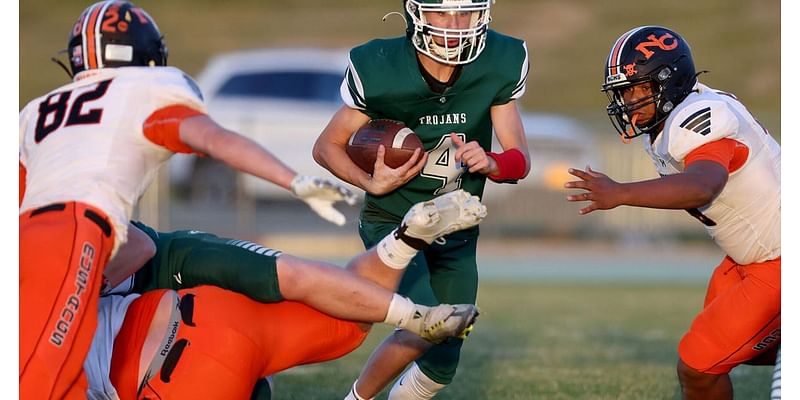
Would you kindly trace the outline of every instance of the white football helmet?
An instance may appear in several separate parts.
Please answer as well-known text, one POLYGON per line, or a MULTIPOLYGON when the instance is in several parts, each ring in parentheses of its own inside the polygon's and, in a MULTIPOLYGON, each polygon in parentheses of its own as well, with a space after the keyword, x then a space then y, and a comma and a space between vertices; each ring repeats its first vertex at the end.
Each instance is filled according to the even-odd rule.
POLYGON ((406 16, 409 20, 408 35, 417 50, 442 63, 453 65, 466 64, 475 60, 484 49, 488 25, 491 20, 490 13, 490 7, 493 0, 406 0, 405 5, 406 16), (439 27, 432 25, 425 13, 446 13, 450 15, 462 15, 466 17, 465 13, 469 14, 469 25, 465 28, 455 28, 439 27))

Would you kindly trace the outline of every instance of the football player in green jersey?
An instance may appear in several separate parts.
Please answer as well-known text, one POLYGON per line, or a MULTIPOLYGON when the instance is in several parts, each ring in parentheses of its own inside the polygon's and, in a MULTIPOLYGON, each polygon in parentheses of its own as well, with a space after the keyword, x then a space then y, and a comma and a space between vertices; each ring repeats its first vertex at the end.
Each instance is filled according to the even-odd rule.
MULTIPOLYGON (((523 96, 529 66, 525 42, 488 29, 491 0, 404 0, 407 25, 406 36, 374 40, 350 50, 348 69, 340 91, 345 105, 335 114, 316 142, 313 153, 316 161, 340 178, 365 190, 366 197, 360 218, 359 232, 366 247, 372 247, 385 235, 397 227, 404 213, 415 203, 458 189, 481 197, 487 177, 496 182, 514 182, 526 176, 530 168, 530 159, 516 100, 523 96), (384 148, 380 147, 372 176, 359 169, 347 156, 345 147, 351 134, 370 120, 380 118, 402 121, 422 139, 427 154, 413 156, 405 165, 392 170, 383 163, 384 148), (493 129, 503 152, 491 153, 493 129)), ((401 330, 396 330, 376 349, 349 394, 349 399, 366 399, 374 397, 411 362, 416 361, 391 390, 389 399, 424 399, 432 397, 454 378, 462 341, 454 338, 434 347, 401 330)), ((476 248, 478 231, 476 227, 449 235, 426 248, 413 259, 400 284, 398 291, 423 304, 455 303, 475 303, 477 288, 476 248)))

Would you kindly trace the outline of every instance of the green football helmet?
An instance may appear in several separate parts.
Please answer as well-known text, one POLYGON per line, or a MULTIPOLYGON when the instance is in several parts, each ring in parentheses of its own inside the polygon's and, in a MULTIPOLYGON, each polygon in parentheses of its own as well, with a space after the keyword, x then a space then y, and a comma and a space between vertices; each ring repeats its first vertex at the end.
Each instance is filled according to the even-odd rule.
POLYGON ((407 35, 417 50, 439 62, 452 65, 466 64, 475 60, 484 49, 488 25, 491 20, 490 11, 492 0, 404 0, 407 22, 407 35), (455 27, 434 26, 429 19, 435 18, 434 13, 468 20, 467 28, 455 27))

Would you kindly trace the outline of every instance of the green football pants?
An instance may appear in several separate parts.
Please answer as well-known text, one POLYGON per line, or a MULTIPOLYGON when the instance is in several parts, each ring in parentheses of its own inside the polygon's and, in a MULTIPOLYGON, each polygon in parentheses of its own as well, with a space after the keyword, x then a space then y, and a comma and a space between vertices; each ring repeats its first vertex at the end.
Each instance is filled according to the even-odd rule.
MULTIPOLYGON (((398 293, 407 296, 416 303, 432 306, 442 303, 453 304, 475 304, 478 282, 476 251, 478 232, 477 227, 464 231, 456 232, 444 238, 444 243, 435 242, 413 258, 402 278, 398 293)), ((452 338, 434 346, 416 361, 422 371, 434 381, 443 384, 449 384, 455 376, 463 340, 452 338)), ((370 222, 361 220, 359 230, 360 236, 367 249, 371 248, 399 225, 383 222, 370 222)))

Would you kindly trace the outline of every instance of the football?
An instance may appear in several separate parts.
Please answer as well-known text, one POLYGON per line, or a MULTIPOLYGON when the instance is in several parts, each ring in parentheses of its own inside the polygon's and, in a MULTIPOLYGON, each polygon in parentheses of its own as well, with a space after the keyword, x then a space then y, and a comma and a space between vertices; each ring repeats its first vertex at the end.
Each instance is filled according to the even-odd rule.
POLYGON ((346 147, 346 152, 353 162, 366 172, 372 174, 377 156, 377 152, 380 145, 385 147, 384 163, 391 168, 396 168, 402 165, 410 159, 417 148, 424 150, 422 143, 418 136, 401 122, 385 119, 376 119, 369 122, 355 132, 351 137, 346 147))

